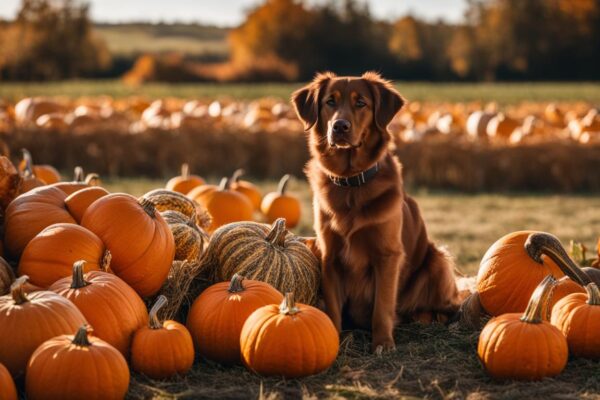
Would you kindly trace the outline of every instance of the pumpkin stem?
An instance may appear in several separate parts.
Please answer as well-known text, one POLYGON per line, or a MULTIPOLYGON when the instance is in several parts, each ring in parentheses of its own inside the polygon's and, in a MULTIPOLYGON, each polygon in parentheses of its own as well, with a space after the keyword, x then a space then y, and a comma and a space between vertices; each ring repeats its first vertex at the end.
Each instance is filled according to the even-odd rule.
POLYGON ((112 253, 107 249, 106 249, 100 262, 100 266, 102 270, 106 272, 109 268, 112 260, 112 253))
POLYGON ((240 177, 244 175, 245 174, 245 170, 241 168, 240 168, 236 170, 235 170, 231 178, 231 182, 236 183, 239 181, 240 177))
POLYGON ((82 347, 88 347, 92 345, 90 341, 89 340, 88 333, 89 327, 87 324, 83 324, 78 330, 74 336, 74 337, 71 344, 82 347))
POLYGON ((155 218, 156 216, 156 209, 153 203, 149 199, 142 197, 138 198, 138 203, 150 217, 155 218))
POLYGON ((18 305, 28 302, 29 300, 24 290, 24 286, 30 278, 26 275, 23 275, 15 280, 10 287, 11 293, 12 298, 15 304, 18 305))
POLYGON ((299 308, 296 305, 293 292, 287 292, 285 295, 284 299, 280 305, 279 310, 280 310, 280 314, 290 315, 294 315, 300 312, 299 308))
POLYGON ((168 303, 167 299, 164 295, 160 295, 152 307, 149 313, 149 327, 152 329, 159 329, 163 328, 163 326, 159 319, 157 315, 160 309, 168 303))
POLYGON ((74 182, 78 182, 85 183, 85 178, 83 168, 80 166, 76 166, 74 169, 74 182))
POLYGON ((27 178, 29 177, 33 177, 35 175, 33 171, 33 164, 32 157, 30 153, 27 149, 23 148, 24 149, 21 149, 23 157, 23 159, 25 162, 25 167, 23 172, 23 176, 27 178))
POLYGON ((185 179, 188 179, 190 175, 190 171, 189 164, 187 163, 183 163, 181 166, 181 177, 185 179))
POLYGON ((100 178, 98 174, 96 173, 89 173, 85 178, 84 182, 89 185, 92 186, 99 186, 99 184, 98 182, 100 178))
POLYGON ((588 299, 587 304, 596 306, 600 305, 600 291, 595 283, 591 283, 587 285, 586 284, 585 289, 588 295, 588 299))
POLYGON ((549 311, 546 306, 552 293, 556 280, 552 275, 547 275, 538 286, 537 286, 530 299, 526 309, 520 320, 527 323, 538 324, 544 321, 542 317, 544 310, 549 311))
POLYGON ((232 293, 236 293, 244 291, 245 289, 242 282, 245 278, 245 277, 237 273, 235 273, 231 279, 230 284, 228 290, 228 292, 232 293))
POLYGON ((226 177, 223 177, 220 182, 218 189, 220 191, 224 191, 229 189, 230 181, 230 179, 226 177))
POLYGON ((72 277, 72 282, 70 288, 75 289, 79 289, 89 285, 89 282, 85 281, 84 274, 84 267, 87 262, 83 260, 79 260, 73 264, 72 277))
POLYGON ((292 175, 286 174, 280 179, 278 186, 278 191, 279 195, 284 195, 286 191, 288 183, 292 175))
POLYGON ((562 271, 574 281, 582 286, 588 285, 591 281, 588 275, 578 267, 575 263, 569 256, 557 238, 549 233, 538 232, 530 234, 526 241, 524 246, 527 253, 536 263, 543 264, 542 255, 546 255, 557 264, 562 271))
POLYGON ((282 248, 285 247, 285 239, 288 232, 286 228, 286 222, 285 218, 278 218, 273 224, 271 229, 266 238, 267 241, 274 245, 282 248))

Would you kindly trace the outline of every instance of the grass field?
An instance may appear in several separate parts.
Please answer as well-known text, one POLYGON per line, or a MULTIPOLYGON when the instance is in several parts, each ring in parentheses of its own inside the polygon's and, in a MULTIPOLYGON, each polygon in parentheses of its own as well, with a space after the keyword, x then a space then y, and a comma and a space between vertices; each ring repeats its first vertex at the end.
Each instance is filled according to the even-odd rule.
MULTIPOLYGON (((261 378, 240 367, 226 367, 204 360, 199 360, 187 377, 161 382, 135 375, 129 394, 130 398, 286 399, 353 398, 428 398, 469 399, 492 398, 506 399, 523 398, 598 398, 600 394, 600 363, 573 359, 559 377, 536 383, 495 382, 484 373, 476 355, 478 333, 462 330, 454 325, 449 326, 409 324, 398 327, 395 333, 397 350, 381 357, 369 353, 370 333, 361 331, 345 332, 342 337, 340 353, 333 367, 323 374, 299 380, 284 380, 276 378, 261 378)), ((459 269, 470 276, 476 273, 479 261, 487 248, 503 234, 520 229, 542 230, 555 233, 566 245, 570 239, 586 242, 591 249, 600 231, 600 198, 591 196, 479 195, 417 191, 415 195, 423 211, 431 236, 439 243, 445 244, 456 258, 459 269)), ((305 181, 292 182, 290 190, 301 198, 303 206, 302 224, 295 232, 312 236, 309 189, 305 181)), ((138 195, 165 183, 160 181, 119 180, 103 183, 110 191, 125 191, 138 195)), ((259 184, 265 192, 275 188, 275 182, 263 182, 259 184)))
MULTIPOLYGON (((0 85, 0 97, 13 101, 28 96, 61 96, 72 97, 109 95, 116 97, 138 95, 154 98, 172 97, 212 99, 216 98, 253 99, 264 97, 272 97, 288 99, 292 91, 300 87, 303 83, 243 84, 219 84, 215 83, 177 84, 147 84, 138 88, 129 87, 116 80, 90 81, 54 82, 50 83, 23 83, 5 82, 0 85)), ((582 101, 600 104, 600 83, 484 83, 476 84, 416 82, 398 82, 397 87, 406 98, 412 101, 452 102, 459 101, 495 101, 502 104, 517 103, 525 101, 563 101, 567 102, 582 101)))

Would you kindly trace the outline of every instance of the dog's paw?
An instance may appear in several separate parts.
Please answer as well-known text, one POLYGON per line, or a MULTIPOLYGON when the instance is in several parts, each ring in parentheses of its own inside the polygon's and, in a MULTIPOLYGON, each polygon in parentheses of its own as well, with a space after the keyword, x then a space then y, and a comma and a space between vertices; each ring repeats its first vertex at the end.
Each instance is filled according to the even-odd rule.
POLYGON ((372 344, 372 350, 375 355, 380 356, 384 354, 385 353, 393 351, 396 349, 394 341, 392 338, 381 341, 374 341, 372 344))

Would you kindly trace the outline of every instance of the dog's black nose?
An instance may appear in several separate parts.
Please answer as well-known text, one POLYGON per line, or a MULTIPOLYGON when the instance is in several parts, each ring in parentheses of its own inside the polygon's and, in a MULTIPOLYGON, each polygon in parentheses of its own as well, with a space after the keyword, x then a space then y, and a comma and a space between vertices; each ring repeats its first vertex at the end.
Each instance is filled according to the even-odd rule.
POLYGON ((343 119, 337 119, 339 120, 335 120, 332 126, 332 129, 333 133, 340 134, 347 133, 351 130, 351 125, 350 121, 343 119))

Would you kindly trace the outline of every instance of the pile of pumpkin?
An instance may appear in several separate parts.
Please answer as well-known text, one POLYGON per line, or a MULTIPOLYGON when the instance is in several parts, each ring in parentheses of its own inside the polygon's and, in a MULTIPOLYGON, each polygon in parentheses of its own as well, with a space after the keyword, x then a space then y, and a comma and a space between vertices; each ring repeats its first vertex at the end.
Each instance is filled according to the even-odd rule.
POLYGON ((249 182, 239 181, 239 172, 220 187, 204 184, 201 178, 189 174, 170 180, 166 188, 153 190, 138 199, 125 193, 108 193, 94 174, 86 181, 80 168, 75 181, 62 183, 58 174, 44 175, 51 167, 33 164, 28 152, 21 170, 4 157, 0 158, 0 204, 2 208, 3 244, 0 273, 0 399, 16 399, 15 382, 23 385, 28 398, 96 398, 123 398, 129 386, 130 368, 158 380, 189 371, 197 355, 225 364, 242 363, 257 374, 299 377, 324 371, 336 360, 339 344, 338 333, 327 316, 315 307, 319 284, 319 262, 304 240, 288 231, 285 219, 274 217, 291 209, 284 189, 289 177, 282 179, 279 192, 260 198, 267 220, 274 219, 272 225, 250 221, 260 195, 249 182), (208 281, 207 288, 195 284, 208 281))
POLYGON ((491 317, 479 336, 478 355, 486 371, 494 378, 509 379, 535 380, 557 375, 565 368, 569 355, 594 359, 600 359, 600 337, 597 332, 600 315, 600 240, 597 260, 590 262, 590 266, 581 268, 572 259, 556 237, 547 233, 527 231, 520 231, 505 236, 492 245, 483 258, 477 278, 477 290, 463 305, 462 320, 472 326, 480 325, 482 316, 491 317))

